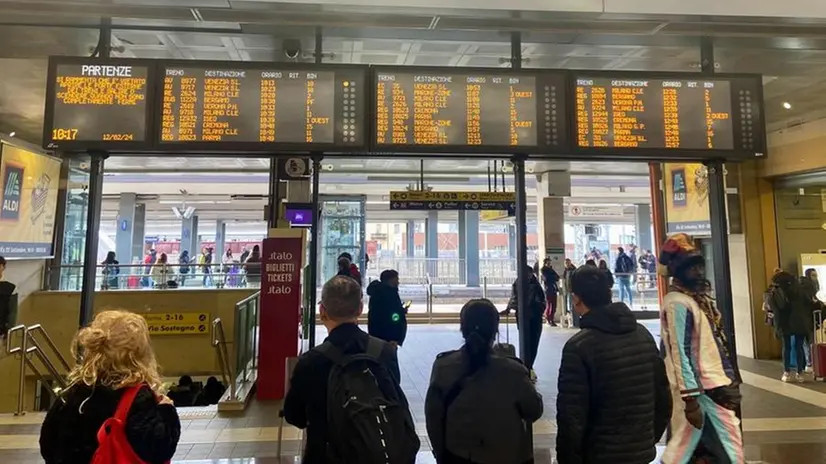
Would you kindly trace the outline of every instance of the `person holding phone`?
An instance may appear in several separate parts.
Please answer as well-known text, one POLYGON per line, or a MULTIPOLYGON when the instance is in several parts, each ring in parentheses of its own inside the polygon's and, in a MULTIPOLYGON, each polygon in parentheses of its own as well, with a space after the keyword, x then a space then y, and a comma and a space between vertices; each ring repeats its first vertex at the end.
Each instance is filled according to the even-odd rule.
POLYGON ((384 340, 396 348, 402 345, 405 339, 407 331, 407 309, 400 299, 399 292, 399 273, 392 269, 381 272, 379 281, 372 281, 367 289, 367 293, 370 298, 368 308, 368 333, 372 336, 384 340))

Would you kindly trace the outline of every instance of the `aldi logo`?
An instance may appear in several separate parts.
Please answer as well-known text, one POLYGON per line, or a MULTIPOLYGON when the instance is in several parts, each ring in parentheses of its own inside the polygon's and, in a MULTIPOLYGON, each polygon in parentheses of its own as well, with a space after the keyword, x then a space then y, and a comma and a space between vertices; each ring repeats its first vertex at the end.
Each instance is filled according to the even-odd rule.
POLYGON ((7 164, 6 163, 3 177, 2 204, 0 211, 0 220, 10 220, 15 221, 19 220, 20 216, 21 198, 23 185, 24 168, 7 164))

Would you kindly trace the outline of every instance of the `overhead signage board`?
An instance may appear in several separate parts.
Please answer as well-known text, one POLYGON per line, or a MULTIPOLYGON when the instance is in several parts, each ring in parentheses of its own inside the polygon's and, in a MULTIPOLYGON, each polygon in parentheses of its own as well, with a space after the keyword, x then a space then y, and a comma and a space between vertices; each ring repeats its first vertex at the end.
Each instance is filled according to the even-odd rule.
POLYGON ((159 149, 256 150, 292 149, 345 151, 365 149, 365 114, 367 67, 343 67, 312 65, 295 65, 264 63, 205 63, 186 61, 173 63, 165 62, 159 68, 158 103, 155 109, 159 149))
POLYGON ((133 149, 146 147, 149 141, 148 131, 149 127, 148 119, 152 90, 151 78, 153 65, 151 61, 127 60, 104 60, 92 58, 51 58, 49 65, 43 141, 44 148, 70 150, 79 148, 84 149, 104 148, 133 149))
POLYGON ((765 153, 765 139, 762 100, 762 82, 759 76, 693 76, 686 74, 659 77, 644 73, 628 74, 581 73, 573 75, 574 97, 573 95, 575 146, 582 152, 606 151, 615 154, 633 154, 650 157, 656 152, 657 156, 672 157, 681 152, 696 154, 701 152, 727 154, 735 152, 748 156, 765 153))
POLYGON ((148 313, 142 315, 147 323, 150 335, 206 335, 210 334, 211 324, 208 313, 148 313))
POLYGON ((506 211, 510 214, 515 213, 515 193, 511 192, 443 192, 421 191, 396 191, 390 193, 390 210, 462 210, 495 211, 506 211))
POLYGON ((375 120, 372 141, 378 151, 482 153, 544 153, 561 151, 567 146, 565 97, 566 91, 566 76, 565 72, 515 71, 500 69, 426 68, 412 67, 377 67, 374 71, 374 90, 375 120))

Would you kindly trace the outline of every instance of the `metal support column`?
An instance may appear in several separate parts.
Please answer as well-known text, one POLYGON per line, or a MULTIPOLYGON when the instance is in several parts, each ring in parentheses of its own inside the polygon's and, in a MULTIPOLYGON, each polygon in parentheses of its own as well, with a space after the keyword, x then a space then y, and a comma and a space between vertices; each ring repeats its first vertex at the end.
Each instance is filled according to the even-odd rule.
MULTIPOLYGON (((719 160, 715 160, 706 163, 709 182, 709 202, 711 229, 711 239, 713 259, 714 291, 717 307, 721 314, 729 352, 736 375, 740 376, 737 360, 731 280, 730 257, 729 249, 724 164, 719 160)), ((702 37, 701 42, 701 64, 703 74, 713 75, 715 68, 714 45, 712 37, 702 37)))
POLYGON ((320 214, 319 195, 321 163, 322 157, 319 153, 312 154, 312 210, 311 235, 309 249, 310 276, 311 288, 305 290, 310 292, 309 342, 310 349, 316 345, 316 327, 317 299, 318 261, 319 232, 320 214))
POLYGON ((269 179, 267 213, 268 217, 267 220, 268 228, 276 228, 278 223, 278 217, 280 213, 280 205, 282 200, 280 197, 280 179, 278 167, 278 158, 274 156, 270 156, 269 175, 269 179))
MULTIPOLYGON (((523 154, 514 154, 512 160, 514 176, 516 203, 515 213, 517 278, 517 311, 524 316, 526 312, 527 284, 529 277, 525 269, 528 267, 526 238, 527 234, 527 210, 525 160, 527 156, 523 154)), ((527 338, 529 317, 519 317, 518 323, 519 343, 519 354, 521 359, 525 360, 529 347, 527 338)), ((511 37, 511 68, 516 69, 521 69, 521 56, 522 38, 520 32, 512 32, 511 37)))
POLYGON ((97 265, 100 220, 102 200, 102 189, 104 161, 107 156, 103 153, 90 153, 91 159, 89 176, 88 205, 86 221, 86 228, 81 296, 79 318, 78 324, 81 328, 91 322, 94 312, 94 299, 97 265))
MULTIPOLYGON (((89 152, 91 160, 90 165, 87 214, 81 296, 78 326, 82 327, 90 323, 94 313, 94 297, 96 276, 100 221, 102 202, 102 190, 104 162, 108 154, 101 152, 89 152)), ((109 58, 111 51, 111 18, 102 18, 98 43, 96 49, 98 57, 109 58)))

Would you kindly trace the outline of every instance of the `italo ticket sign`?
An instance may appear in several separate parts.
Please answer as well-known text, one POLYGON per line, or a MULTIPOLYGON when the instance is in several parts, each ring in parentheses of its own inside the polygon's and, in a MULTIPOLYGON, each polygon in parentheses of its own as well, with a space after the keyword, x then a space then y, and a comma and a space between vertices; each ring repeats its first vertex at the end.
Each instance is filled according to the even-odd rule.
POLYGON ((259 399, 281 399, 285 396, 286 364, 287 358, 298 356, 298 339, 300 324, 301 296, 301 271, 303 263, 304 231, 292 229, 275 229, 270 233, 280 235, 263 241, 263 260, 261 286, 261 302, 259 356, 259 373, 257 394, 259 399))

